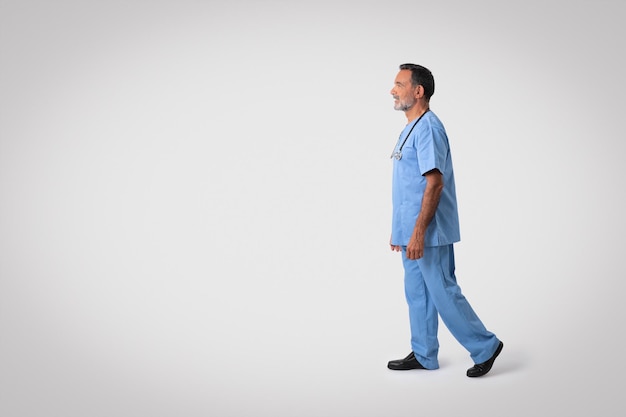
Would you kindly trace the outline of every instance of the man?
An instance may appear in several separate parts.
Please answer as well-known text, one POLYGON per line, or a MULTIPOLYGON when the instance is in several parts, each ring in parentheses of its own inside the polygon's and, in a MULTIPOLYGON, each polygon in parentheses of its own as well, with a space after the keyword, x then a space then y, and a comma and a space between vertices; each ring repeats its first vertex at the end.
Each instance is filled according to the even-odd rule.
POLYGON ((394 99, 394 108, 404 112, 408 122, 401 134, 392 154, 393 168, 392 199, 393 203, 392 232, 390 242, 391 250, 401 252, 405 274, 405 294, 409 309, 412 352, 403 359, 393 360, 388 363, 388 368, 393 370, 438 369, 438 315, 459 343, 467 349, 475 365, 467 371, 467 377, 480 377, 489 372, 496 358, 502 350, 503 344, 495 335, 487 330, 462 293, 456 282, 454 260, 453 243, 460 241, 460 235, 453 170, 447 134, 441 122, 428 106, 434 91, 434 79, 431 72, 423 66, 412 64, 402 64, 391 93, 394 99))

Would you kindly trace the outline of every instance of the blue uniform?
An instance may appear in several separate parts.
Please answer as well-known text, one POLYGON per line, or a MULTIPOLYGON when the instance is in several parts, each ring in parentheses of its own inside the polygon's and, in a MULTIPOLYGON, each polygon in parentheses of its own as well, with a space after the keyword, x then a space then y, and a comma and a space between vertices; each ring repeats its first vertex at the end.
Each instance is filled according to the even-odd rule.
POLYGON ((401 134, 394 150, 392 193, 393 211, 391 244, 401 246, 405 276, 405 292, 409 310, 412 349, 418 361, 427 369, 435 369, 439 367, 437 356, 439 347, 437 336, 439 315, 451 333, 469 352, 475 364, 485 362, 493 355, 499 344, 497 337, 486 329, 462 293, 456 281, 455 272, 453 243, 460 241, 460 232, 453 170, 449 143, 443 124, 432 111, 428 111, 420 119, 407 125, 401 134), (424 174, 434 169, 439 170, 443 176, 444 185, 436 212, 426 231, 424 256, 417 260, 409 260, 406 255, 406 247, 411 237, 421 206, 426 184, 424 174))
POLYGON ((444 186, 436 213, 426 232, 425 246, 441 246, 460 241, 459 225, 453 169, 448 140, 443 124, 432 111, 428 111, 419 120, 408 124, 402 132, 393 154, 402 154, 400 159, 394 158, 392 192, 393 211, 392 230, 392 245, 407 246, 421 207, 423 195, 426 185, 425 173, 437 168, 443 175, 444 186))

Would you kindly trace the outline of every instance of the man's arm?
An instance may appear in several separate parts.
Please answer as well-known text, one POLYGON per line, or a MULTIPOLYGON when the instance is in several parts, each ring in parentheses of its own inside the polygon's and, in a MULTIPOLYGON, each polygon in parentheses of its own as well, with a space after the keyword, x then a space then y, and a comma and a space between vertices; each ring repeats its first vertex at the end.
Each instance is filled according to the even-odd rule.
POLYGON ((425 236, 427 228, 434 216, 437 208, 444 185, 443 176, 439 170, 434 169, 423 175, 427 182, 422 201, 421 209, 419 214, 410 240, 407 247, 407 258, 413 260, 421 258, 423 255, 425 240, 425 236))

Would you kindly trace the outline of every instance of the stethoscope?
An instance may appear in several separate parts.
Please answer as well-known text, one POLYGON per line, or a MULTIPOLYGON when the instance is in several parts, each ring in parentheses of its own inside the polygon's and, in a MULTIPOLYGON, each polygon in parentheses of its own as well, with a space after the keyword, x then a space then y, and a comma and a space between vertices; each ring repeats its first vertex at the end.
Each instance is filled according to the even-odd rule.
MULTIPOLYGON (((400 146, 396 151, 397 145, 390 157, 390 158, 394 158, 399 161, 402 157, 402 149, 414 128, 421 119, 430 109, 427 109, 416 121, 411 128, 404 140, 400 146)), ((401 137, 401 135, 398 140, 399 143, 401 137)))

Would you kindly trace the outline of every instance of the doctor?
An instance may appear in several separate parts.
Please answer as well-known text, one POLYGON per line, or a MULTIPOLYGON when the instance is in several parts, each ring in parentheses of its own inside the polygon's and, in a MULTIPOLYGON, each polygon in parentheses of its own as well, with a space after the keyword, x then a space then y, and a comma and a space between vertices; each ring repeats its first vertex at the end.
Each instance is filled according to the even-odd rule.
POLYGON ((469 353, 475 365, 466 372, 468 377, 478 377, 489 373, 504 344, 485 327, 464 296, 456 281, 453 245, 460 237, 453 168, 447 135, 441 122, 429 107, 430 98, 434 92, 434 79, 431 72, 423 66, 412 64, 402 64, 391 93, 394 99, 394 108, 405 113, 408 121, 392 153, 393 167, 392 198, 393 204, 391 250, 401 252, 405 274, 404 279, 406 300, 408 304, 411 335, 411 353, 403 359, 393 360, 388 363, 388 368, 394 370, 425 369, 438 369, 438 315, 454 337, 469 353))

